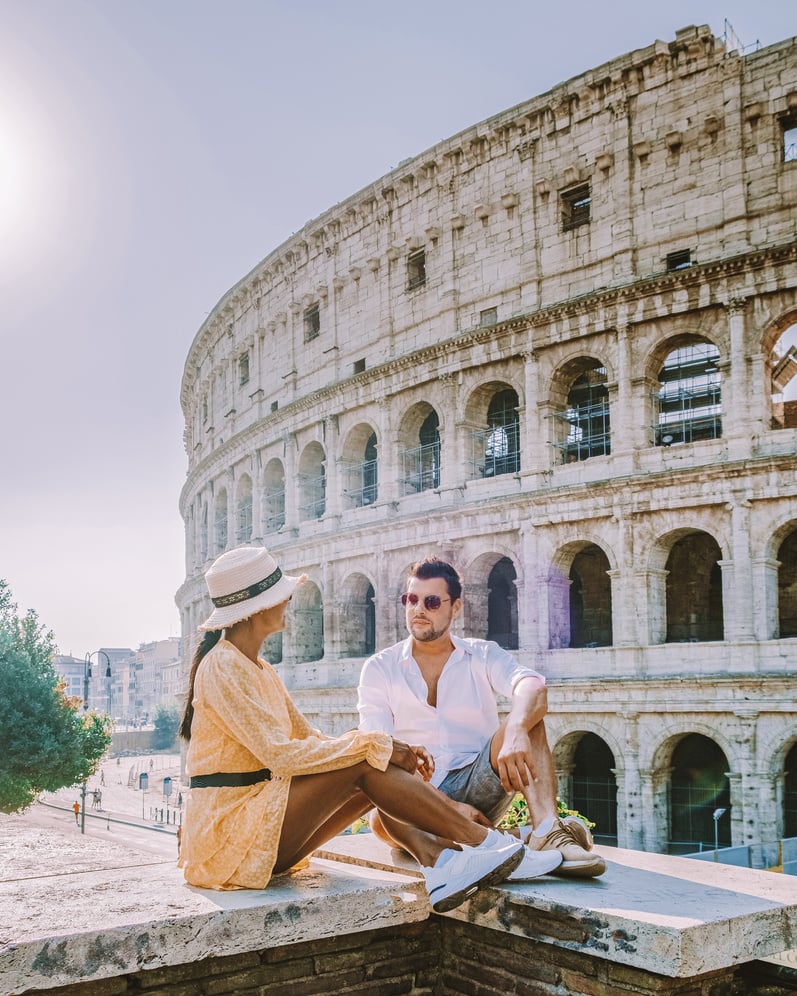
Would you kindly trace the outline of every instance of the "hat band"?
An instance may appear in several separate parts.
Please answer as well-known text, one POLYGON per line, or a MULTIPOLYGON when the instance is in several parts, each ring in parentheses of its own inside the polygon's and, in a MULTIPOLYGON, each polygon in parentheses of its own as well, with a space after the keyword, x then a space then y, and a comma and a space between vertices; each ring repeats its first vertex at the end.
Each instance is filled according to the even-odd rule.
POLYGON ((264 579, 244 589, 234 592, 230 594, 210 599, 216 608, 221 608, 239 603, 255 597, 272 587, 279 581, 282 576, 281 568, 277 567, 274 572, 264 579))

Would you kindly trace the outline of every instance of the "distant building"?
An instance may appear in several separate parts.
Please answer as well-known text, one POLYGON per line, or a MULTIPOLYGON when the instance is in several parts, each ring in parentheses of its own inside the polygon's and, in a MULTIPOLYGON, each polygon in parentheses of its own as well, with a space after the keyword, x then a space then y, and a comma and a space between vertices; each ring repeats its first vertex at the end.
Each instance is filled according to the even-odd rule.
POLYGON ((71 698, 80 699, 83 703, 86 692, 86 659, 80 659, 67 655, 56 655, 53 659, 53 667, 57 674, 65 680, 65 695, 71 698))
POLYGON ((130 648, 102 647, 82 659, 66 655, 56 655, 53 660, 55 670, 66 682, 65 693, 86 703, 87 708, 110 716, 120 725, 140 726, 150 723, 158 705, 179 706, 181 689, 180 638, 172 637, 143 644, 135 651, 130 648))
POLYGON ((131 692, 132 716, 135 723, 146 724, 151 723, 158 704, 175 705, 174 694, 171 690, 164 691, 164 671, 169 687, 174 684, 174 666, 179 665, 180 655, 180 637, 172 637, 139 645, 138 649, 132 656, 132 663, 134 670, 134 680, 131 692))

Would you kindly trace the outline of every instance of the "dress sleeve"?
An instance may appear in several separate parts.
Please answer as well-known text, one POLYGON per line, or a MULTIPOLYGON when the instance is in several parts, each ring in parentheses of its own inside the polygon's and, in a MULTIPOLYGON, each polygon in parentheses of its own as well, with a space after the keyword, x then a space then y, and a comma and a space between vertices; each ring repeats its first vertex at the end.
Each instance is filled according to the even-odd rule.
POLYGON ((296 707, 276 675, 272 682, 260 674, 252 675, 253 665, 228 657, 222 662, 208 660, 201 678, 202 693, 206 706, 228 733, 277 775, 284 777, 341 769, 363 761, 380 770, 387 768, 392 752, 392 738, 380 733, 360 733, 353 731, 336 738, 326 737, 312 728, 296 707))
POLYGON ((357 706, 360 718, 359 731, 379 731, 392 734, 395 728, 395 716, 390 704, 388 683, 383 671, 374 658, 366 661, 362 669, 358 690, 358 702, 357 706))

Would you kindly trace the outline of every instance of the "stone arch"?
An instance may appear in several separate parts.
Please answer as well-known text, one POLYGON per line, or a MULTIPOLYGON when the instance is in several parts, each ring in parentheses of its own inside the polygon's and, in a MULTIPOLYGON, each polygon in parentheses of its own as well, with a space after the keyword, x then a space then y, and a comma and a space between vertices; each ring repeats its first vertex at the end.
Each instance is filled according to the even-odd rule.
POLYGON ((225 551, 228 545, 228 496, 226 487, 222 486, 216 490, 214 498, 214 550, 215 554, 219 554, 225 551))
MULTIPOLYGON (((677 628, 689 624, 683 620, 686 614, 684 595, 671 601, 667 599, 678 581, 670 568, 683 566, 683 560, 689 561, 689 557, 684 555, 684 548, 688 552, 688 545, 680 547, 678 558, 670 559, 674 546, 690 536, 707 536, 717 547, 713 551, 713 562, 718 568, 709 568, 709 586, 703 589, 704 598, 691 609, 689 614, 694 615, 701 610, 695 606, 702 605, 705 612, 708 603, 707 599, 709 592, 713 613, 709 629, 713 639, 724 640, 724 600, 722 588, 721 568, 718 562, 727 556, 725 548, 729 538, 721 530, 711 531, 704 529, 702 523, 676 524, 678 515, 668 514, 663 519, 672 527, 652 538, 648 537, 648 609, 657 619, 651 625, 650 640, 652 644, 685 641, 691 641, 693 636, 700 642, 707 638, 695 633, 675 636, 670 630, 670 622, 674 613, 678 613, 676 606, 680 605, 680 618, 677 628), (721 631, 723 635, 715 635, 721 631)), ((697 630, 706 630, 697 618, 693 624, 697 630)), ((694 588, 698 581, 694 577, 689 584, 694 588)), ((640 549, 644 551, 644 537, 641 537, 640 549)), ((710 545, 704 542, 704 554, 710 545)), ((645 560, 643 553, 639 560, 645 560)))
POLYGON ((400 455, 401 494, 406 495, 440 487, 441 451, 441 424, 437 410, 427 402, 423 401, 415 404, 406 412, 401 420, 398 436, 400 455))
POLYGON ((517 473, 521 468, 520 395, 514 386, 504 381, 495 380, 479 385, 470 393, 465 406, 465 424, 470 428, 469 443, 469 457, 472 467, 472 476, 476 478, 489 478, 509 473, 517 473))
POLYGON ((765 384, 770 385, 769 408, 769 424, 772 429, 797 428, 797 309, 792 309, 783 315, 766 330, 764 337, 765 384))
POLYGON ((253 529, 252 513, 253 499, 252 478, 246 473, 241 475, 237 482, 236 493, 236 504, 235 539, 236 545, 243 545, 251 542, 253 529))
POLYGON ((202 500, 199 529, 198 560, 198 564, 203 565, 208 559, 209 539, 208 505, 206 500, 202 500))
MULTIPOLYGON (((676 717, 671 720, 661 715, 662 722, 657 727, 658 737, 640 738, 639 769, 648 772, 651 783, 650 787, 651 825, 648 830, 654 837, 655 849, 681 853, 689 852, 689 846, 672 847, 672 796, 671 791, 672 775, 676 761, 675 752, 679 744, 691 735, 713 743, 726 760, 722 775, 738 769, 738 744, 734 744, 723 731, 705 720, 694 717, 676 717)), ((730 805, 720 804, 717 808, 725 808, 729 811, 724 816, 730 828, 730 805)), ((713 848, 713 820, 710 820, 711 845, 713 848)), ((706 805, 702 817, 706 817, 706 805)), ((706 824, 705 818, 702 824, 705 830, 706 824)))
POLYGON ((782 536, 774 557, 779 564, 778 571, 777 625, 776 636, 782 639, 797 637, 797 522, 792 520, 788 529, 779 530, 782 536))
POLYGON ((278 532, 285 524, 285 469, 281 459, 274 457, 267 462, 263 475, 263 493, 264 499, 263 520, 263 529, 266 534, 278 532))
POLYGON ((797 837, 797 738, 792 743, 785 757, 782 770, 783 786, 783 811, 782 815, 783 823, 782 836, 787 837, 797 837))
POLYGON ((576 730, 570 731, 557 741, 552 751, 558 779, 558 795, 569 807, 576 810, 595 824, 594 833, 602 842, 616 845, 617 841, 617 758, 622 759, 622 750, 612 733, 601 724, 588 723, 576 730))
POLYGON ((714 847, 715 834, 720 847, 731 846, 731 837, 729 763, 726 754, 713 738, 697 733, 688 733, 673 746, 671 758, 670 791, 670 853, 688 853, 704 846, 714 847), (720 813, 717 819, 713 819, 714 813, 720 813))
POLYGON ((550 398, 554 411, 552 441, 560 463, 578 462, 592 457, 609 455, 611 451, 611 418, 609 393, 610 373, 604 361, 593 356, 581 355, 564 362, 554 374, 550 398))
POLYGON ((323 446, 317 441, 312 441, 305 446, 301 453, 298 466, 299 500, 299 516, 301 521, 323 518, 326 508, 326 456, 323 446))
POLYGON ((401 595, 405 592, 411 567, 422 557, 416 556, 404 561, 395 576, 390 578, 388 596, 389 602, 392 606, 389 617, 393 626, 394 642, 398 642, 408 636, 406 621, 405 610, 400 601, 401 595))
POLYGON ((707 439, 719 438, 722 434, 722 367, 727 363, 719 346, 708 336, 692 332, 683 332, 660 340, 648 354, 646 372, 654 388, 648 403, 655 445, 667 447, 707 439))
POLYGON ((684 527, 672 531, 657 544, 657 560, 661 562, 662 556, 667 553, 661 569, 667 573, 663 588, 665 630, 663 642, 704 642, 724 639, 723 596, 722 572, 720 562, 723 558, 722 551, 715 537, 702 529, 684 527))
POLYGON ((566 544, 559 548, 552 561, 548 580, 550 649, 573 648, 591 646, 610 646, 613 640, 612 621, 612 599, 611 582, 608 572, 613 565, 602 545, 584 538, 566 544))
POLYGON ((304 663, 322 659, 324 655, 324 638, 323 597, 320 589, 314 581, 308 580, 296 589, 291 603, 291 645, 293 658, 300 663, 304 663))
POLYGON ((339 634, 341 655, 345 657, 366 657, 375 652, 376 642, 375 588, 372 579, 363 573, 356 572, 347 576, 340 589, 339 610, 339 634))
POLYGON ((491 401, 497 393, 508 390, 513 392, 518 400, 518 406, 523 404, 522 386, 509 379, 500 378, 482 382, 473 387, 468 394, 463 407, 463 418, 470 425, 483 427, 487 425, 487 414, 491 401))
POLYGON ((375 429, 367 422, 357 423, 346 435, 341 451, 341 472, 344 497, 350 507, 360 507, 374 503, 378 496, 378 437, 375 429))
POLYGON ((517 593, 518 567, 511 551, 495 548, 477 555, 460 573, 463 578, 463 626, 466 636, 483 639, 493 639, 506 649, 517 650, 518 626, 518 602, 517 593), (500 629, 500 619, 510 620, 509 630, 500 629), (503 635, 507 636, 507 643, 495 638, 503 635))

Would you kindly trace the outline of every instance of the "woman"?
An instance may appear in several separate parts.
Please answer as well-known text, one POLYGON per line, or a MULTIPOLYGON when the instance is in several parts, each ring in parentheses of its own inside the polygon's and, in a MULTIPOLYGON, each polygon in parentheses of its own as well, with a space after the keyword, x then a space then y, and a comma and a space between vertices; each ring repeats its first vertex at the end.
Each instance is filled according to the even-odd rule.
POLYGON ((409 848, 420 863, 435 911, 452 910, 481 886, 503 881, 524 857, 521 843, 473 822, 424 781, 432 776, 433 761, 425 748, 409 746, 381 733, 352 732, 336 738, 321 735, 299 712, 272 666, 258 656, 265 638, 283 629, 285 607, 296 587, 307 578, 284 575, 264 547, 242 547, 221 555, 205 575, 214 610, 200 629, 205 632, 194 657, 180 734, 188 741, 186 767, 191 789, 186 807, 179 863, 189 884, 213 889, 264 888, 273 874, 285 872, 374 806, 414 827, 409 848))

